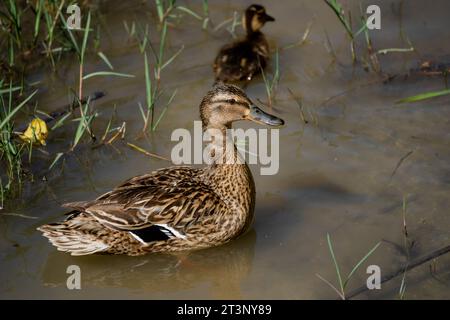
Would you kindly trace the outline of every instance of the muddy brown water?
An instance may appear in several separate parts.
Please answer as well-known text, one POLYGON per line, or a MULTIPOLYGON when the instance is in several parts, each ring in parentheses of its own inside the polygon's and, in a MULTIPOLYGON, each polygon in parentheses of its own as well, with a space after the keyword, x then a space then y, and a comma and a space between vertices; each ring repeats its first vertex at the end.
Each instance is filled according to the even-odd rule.
MULTIPOLYGON (((402 207, 403 197, 407 200, 406 218, 409 238, 415 242, 410 252, 412 259, 444 246, 450 242, 450 134, 450 97, 445 97, 407 105, 394 104, 400 98, 444 88, 443 78, 401 77, 387 84, 382 84, 374 74, 352 67, 348 41, 341 26, 331 11, 320 1, 300 1, 283 1, 283 5, 276 5, 271 1, 260 1, 277 20, 263 29, 271 43, 283 46, 300 40, 308 24, 313 21, 308 41, 304 45, 279 52, 281 77, 273 111, 287 121, 280 131, 280 170, 276 176, 261 176, 257 165, 252 166, 257 192, 255 222, 247 234, 225 246, 195 252, 188 256, 189 263, 180 263, 176 257, 157 254, 140 257, 104 256, 73 257, 56 251, 36 230, 36 226, 63 218, 60 203, 94 198, 129 177, 167 166, 167 162, 147 157, 118 142, 112 147, 92 149, 85 139, 73 154, 66 156, 63 168, 59 165, 49 174, 47 183, 37 182, 25 188, 23 199, 8 205, 2 212, 25 215, 31 218, 2 214, 0 218, 0 298, 229 298, 334 299, 336 295, 316 274, 337 284, 336 273, 327 247, 326 234, 330 234, 342 273, 347 275, 354 265, 380 240, 381 245, 350 281, 349 290, 365 285, 367 265, 379 265, 383 276, 405 264, 402 207), (68 290, 66 286, 68 265, 77 265, 81 267, 82 290, 68 290), (318 119, 307 124, 301 120, 298 107, 289 94, 288 88, 303 98, 305 115, 318 119), (338 58, 336 63, 326 49, 326 31, 338 58), (392 176, 397 164, 410 153, 392 176)), ((160 155, 169 156, 174 143, 170 141, 170 133, 177 128, 193 129, 193 121, 198 119, 198 104, 212 83, 211 63, 219 47, 232 39, 227 31, 202 32, 199 21, 189 17, 169 32, 167 56, 185 45, 184 52, 161 74, 166 97, 176 88, 178 93, 156 131, 146 140, 133 140, 143 125, 137 102, 145 103, 144 60, 135 41, 129 40, 122 21, 155 25, 154 2, 130 1, 112 1, 100 6, 102 21, 100 49, 107 55, 117 72, 135 74, 135 78, 99 77, 85 80, 85 92, 104 91, 107 95, 93 104, 99 115, 94 124, 94 130, 100 137, 116 105, 118 126, 125 120, 127 127, 127 140, 160 155)), ((362 1, 362 8, 377 3, 382 9, 382 30, 370 32, 376 49, 409 47, 402 39, 402 31, 411 41, 419 53, 393 53, 380 58, 383 70, 393 74, 404 74, 424 57, 444 59, 450 50, 449 1, 430 1, 405 1, 400 15, 400 1, 362 1)), ((77 87, 77 60, 65 57, 54 74, 46 66, 27 80, 41 80, 38 107, 48 112, 68 103, 69 87, 77 87)), ((406 299, 450 298, 449 257, 443 256, 435 261, 431 268, 426 264, 406 274, 406 299)), ((75 128, 72 123, 52 132, 44 153, 36 150, 35 171, 48 167, 56 153, 69 149, 75 128)), ((211 19, 217 24, 248 5, 250 1, 215 1, 210 4, 211 19)), ((397 298, 401 281, 400 276, 382 285, 382 289, 362 294, 359 298, 397 298)), ((266 100, 263 81, 259 76, 246 89, 250 98, 266 100)), ((108 69, 96 55, 90 55, 86 65, 86 73, 108 69)), ((359 12, 359 1, 344 1, 353 13, 359 12)), ((201 13, 201 3, 192 1, 186 5, 201 13)), ((361 36, 358 40, 359 51, 363 49, 364 41, 361 36)), ((246 129, 254 124, 237 124, 246 129)), ((152 41, 157 38, 151 27, 152 41)))

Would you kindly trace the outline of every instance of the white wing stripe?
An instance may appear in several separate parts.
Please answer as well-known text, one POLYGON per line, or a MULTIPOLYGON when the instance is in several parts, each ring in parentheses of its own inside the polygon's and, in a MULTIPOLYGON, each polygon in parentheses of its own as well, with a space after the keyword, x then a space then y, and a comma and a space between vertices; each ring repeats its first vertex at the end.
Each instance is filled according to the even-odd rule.
MULTIPOLYGON (((186 239, 186 236, 182 234, 178 231, 175 229, 171 227, 166 224, 156 224, 154 225, 159 226, 163 228, 168 230, 173 235, 178 238, 185 239, 186 239)), ((166 230, 162 230, 163 232, 167 234, 167 232, 166 230)))
POLYGON ((129 234, 134 237, 134 238, 140 242, 145 245, 147 245, 147 243, 142 239, 138 236, 132 232, 130 230, 129 234))

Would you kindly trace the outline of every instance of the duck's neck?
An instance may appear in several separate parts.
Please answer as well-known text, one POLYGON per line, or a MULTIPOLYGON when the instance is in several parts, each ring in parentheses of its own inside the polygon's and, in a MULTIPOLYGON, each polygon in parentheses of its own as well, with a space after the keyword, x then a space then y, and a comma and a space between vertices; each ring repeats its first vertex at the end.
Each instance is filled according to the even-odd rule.
POLYGON ((262 40, 260 39, 265 39, 264 35, 261 31, 257 30, 258 31, 249 30, 246 34, 246 40, 249 42, 256 43, 260 41, 262 40))
POLYGON ((237 165, 238 167, 241 165, 246 165, 244 157, 238 152, 233 140, 233 138, 229 129, 231 129, 231 124, 226 126, 204 126, 204 133, 205 137, 209 142, 207 152, 209 156, 209 160, 208 164, 215 167, 226 165, 237 165))
POLYGON ((211 162, 204 170, 206 183, 211 186, 218 196, 231 207, 235 209, 237 217, 243 225, 248 225, 251 221, 253 215, 255 195, 255 190, 253 178, 250 170, 246 163, 244 158, 237 150, 230 133, 226 131, 232 127, 230 126, 216 127, 206 126, 204 131, 207 136, 212 135, 209 146, 209 153, 211 157, 211 162))
POLYGON ((246 40, 249 42, 253 45, 253 49, 257 52, 257 54, 266 58, 270 57, 269 56, 269 45, 263 33, 258 30, 259 31, 253 31, 247 32, 246 40))

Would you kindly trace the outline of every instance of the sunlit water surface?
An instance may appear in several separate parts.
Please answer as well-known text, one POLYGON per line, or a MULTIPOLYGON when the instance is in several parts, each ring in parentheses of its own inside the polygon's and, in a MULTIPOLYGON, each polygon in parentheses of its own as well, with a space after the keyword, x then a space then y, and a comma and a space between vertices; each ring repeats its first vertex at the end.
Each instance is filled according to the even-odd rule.
MULTIPOLYGON (((225 246, 191 253, 181 264, 178 257, 156 254, 141 257, 105 256, 74 257, 56 251, 35 228, 42 224, 62 219, 61 203, 95 198, 127 178, 169 165, 164 161, 148 157, 117 141, 114 145, 93 149, 86 140, 47 176, 48 183, 38 181, 25 188, 24 198, 8 205, 3 211, 35 218, 0 215, 0 298, 221 298, 332 299, 338 297, 316 274, 338 285, 325 235, 330 234, 342 273, 346 274, 378 241, 382 244, 349 282, 349 291, 365 284, 367 265, 379 265, 383 276, 407 263, 404 247, 402 201, 407 201, 406 217, 409 239, 415 242, 410 252, 412 260, 449 243, 450 139, 450 97, 406 105, 395 104, 395 100, 423 92, 443 89, 442 78, 398 77, 385 85, 373 74, 352 66, 348 40, 336 17, 322 1, 296 0, 277 5, 272 1, 260 1, 277 20, 263 28, 272 45, 281 47, 299 41, 308 25, 312 22, 307 42, 301 46, 280 51, 281 78, 272 112, 287 120, 280 132, 280 171, 275 176, 260 176, 258 166, 252 166, 257 192, 255 222, 247 234, 225 246), (74 264, 81 267, 82 290, 68 290, 66 268, 74 264), (308 125, 302 121, 299 110, 288 89, 302 97, 308 125), (335 62, 327 49, 326 32, 338 57, 335 62), (408 156, 392 175, 401 158, 411 152, 408 156)), ((104 91, 107 95, 93 104, 99 115, 94 124, 94 131, 101 136, 116 106, 116 126, 126 121, 126 140, 158 154, 169 156, 174 143, 170 141, 170 133, 177 128, 193 129, 193 121, 198 119, 198 105, 212 83, 211 64, 219 47, 232 39, 228 31, 202 31, 200 22, 188 16, 169 32, 167 57, 184 45, 185 49, 161 76, 165 100, 177 88, 177 94, 155 132, 147 139, 135 140, 143 125, 137 102, 145 103, 144 59, 135 40, 129 39, 123 23, 151 24, 150 37, 157 46, 153 1, 110 1, 101 5, 100 50, 106 54, 117 72, 135 74, 136 78, 96 77, 85 81, 85 92, 104 91)), ((363 9, 369 4, 379 4, 382 10, 382 30, 370 32, 375 49, 408 47, 401 34, 407 35, 418 53, 393 53, 380 58, 383 70, 391 74, 403 74, 416 67, 422 58, 448 59, 450 31, 448 20, 450 1, 405 1, 400 12, 400 1, 362 1, 363 9)), ((47 65, 28 80, 43 80, 38 101, 39 108, 49 112, 69 102, 69 87, 77 88, 78 61, 66 57, 54 74, 47 65)), ((449 256, 434 261, 435 273, 431 273, 428 263, 406 274, 406 298, 450 298, 449 256)), ((34 171, 44 172, 57 153, 70 149, 76 124, 70 124, 52 132, 45 153, 35 150, 34 171)), ((250 1, 210 1, 211 19, 216 25, 249 5, 250 1)), ((382 285, 382 290, 361 294, 358 298, 397 298, 402 276, 382 285)), ((246 89, 252 100, 267 101, 263 80, 259 76, 246 89)), ((108 69, 99 57, 92 53, 86 65, 86 73, 108 69)), ((345 1, 356 17, 359 12, 359 1, 345 1)), ((186 5, 201 13, 200 2, 191 1, 186 5)), ((364 49, 364 40, 361 35, 357 40, 359 53, 364 49)), ((255 125, 242 123, 236 126, 247 128, 255 125)))

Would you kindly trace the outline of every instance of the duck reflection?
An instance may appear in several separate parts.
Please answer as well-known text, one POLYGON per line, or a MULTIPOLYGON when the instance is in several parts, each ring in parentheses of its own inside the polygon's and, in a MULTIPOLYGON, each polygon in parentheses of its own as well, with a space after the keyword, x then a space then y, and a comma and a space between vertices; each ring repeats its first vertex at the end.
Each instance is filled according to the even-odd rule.
POLYGON ((68 265, 76 265, 80 267, 81 273, 81 282, 83 290, 89 290, 89 288, 121 287, 136 290, 141 290, 149 293, 148 297, 151 298, 151 293, 169 293, 193 288, 199 285, 209 284, 211 289, 211 298, 224 299, 230 298, 237 299, 241 298, 241 283, 249 274, 252 268, 256 238, 256 232, 252 229, 242 237, 222 246, 175 255, 163 254, 150 254, 145 256, 135 257, 107 255, 99 255, 75 257, 58 252, 50 252, 42 274, 42 281, 45 286, 65 286, 69 276, 66 272, 68 265))

